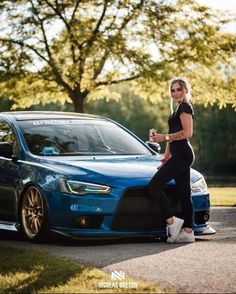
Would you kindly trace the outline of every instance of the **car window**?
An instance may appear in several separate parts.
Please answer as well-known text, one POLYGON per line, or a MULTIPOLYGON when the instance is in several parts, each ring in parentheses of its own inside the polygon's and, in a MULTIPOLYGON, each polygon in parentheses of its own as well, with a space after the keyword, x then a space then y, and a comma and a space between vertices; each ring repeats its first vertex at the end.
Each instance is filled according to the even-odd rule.
POLYGON ((11 128, 9 124, 6 122, 2 120, 0 120, 0 142, 6 142, 4 143, 8 142, 11 145, 13 145, 15 141, 15 136, 14 136, 11 128))
POLYGON ((151 153, 148 148, 147 148, 129 133, 114 123, 102 120, 70 119, 61 120, 57 119, 50 120, 46 119, 42 120, 38 120, 18 121, 21 127, 26 141, 28 145, 30 152, 37 155, 88 155, 123 155, 138 154, 136 155, 146 154, 150 155, 151 153))

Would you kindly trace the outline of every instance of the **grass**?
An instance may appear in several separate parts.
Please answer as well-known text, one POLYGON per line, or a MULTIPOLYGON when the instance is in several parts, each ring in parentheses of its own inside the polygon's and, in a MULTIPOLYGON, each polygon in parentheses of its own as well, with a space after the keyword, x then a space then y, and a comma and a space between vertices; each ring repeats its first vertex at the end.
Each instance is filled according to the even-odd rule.
POLYGON ((125 282, 112 281, 110 275, 96 268, 80 265, 76 263, 62 258, 56 257, 46 252, 37 250, 27 249, 22 249, 0 246, 0 293, 119 293, 173 293, 173 289, 161 286, 153 283, 149 283, 130 279, 125 277, 125 282), (100 288, 105 285, 112 285, 113 288, 100 288), (119 286, 118 288, 114 287, 117 285, 119 286))
POLYGON ((209 187, 208 190, 210 194, 211 206, 236 206, 236 187, 209 187))

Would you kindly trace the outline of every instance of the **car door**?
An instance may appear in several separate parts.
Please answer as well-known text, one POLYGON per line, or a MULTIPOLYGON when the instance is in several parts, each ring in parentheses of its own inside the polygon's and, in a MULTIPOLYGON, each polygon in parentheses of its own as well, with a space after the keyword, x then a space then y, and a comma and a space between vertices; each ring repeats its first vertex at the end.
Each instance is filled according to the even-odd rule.
MULTIPOLYGON (((17 185, 17 180, 16 173, 18 173, 16 163, 12 158, 0 153, 0 221, 16 221, 16 215, 17 193, 16 189, 17 185)), ((13 130, 9 123, 2 119, 0 119, 0 143, 8 142, 12 146, 16 146, 16 138, 14 134, 13 130)))

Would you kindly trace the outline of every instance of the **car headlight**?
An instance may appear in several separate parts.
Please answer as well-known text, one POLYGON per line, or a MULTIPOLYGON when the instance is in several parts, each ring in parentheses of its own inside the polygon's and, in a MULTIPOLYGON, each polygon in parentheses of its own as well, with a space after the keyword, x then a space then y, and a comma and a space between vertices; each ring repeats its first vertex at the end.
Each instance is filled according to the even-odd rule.
POLYGON ((191 184, 191 189, 192 193, 201 192, 207 192, 207 185, 205 180, 204 177, 201 177, 200 179, 195 182, 191 184))
POLYGON ((91 183, 79 181, 69 180, 62 180, 62 185, 61 185, 63 193, 64 192, 78 195, 95 194, 109 194, 111 190, 112 189, 108 186, 91 183))

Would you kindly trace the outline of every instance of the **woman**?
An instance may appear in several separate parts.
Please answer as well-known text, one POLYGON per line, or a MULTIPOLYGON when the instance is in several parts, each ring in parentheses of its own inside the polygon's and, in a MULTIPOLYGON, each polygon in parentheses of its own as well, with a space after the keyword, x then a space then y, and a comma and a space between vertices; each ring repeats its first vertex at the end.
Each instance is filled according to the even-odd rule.
POLYGON ((171 106, 172 113, 168 119, 169 129, 168 134, 154 134, 152 137, 153 141, 160 142, 167 141, 165 152, 162 165, 149 183, 149 191, 151 196, 159 198, 161 207, 164 212, 167 225, 168 238, 166 242, 171 243, 195 242, 194 233, 192 228, 193 214, 193 210, 191 198, 190 177, 190 167, 194 160, 194 153, 189 141, 193 132, 193 109, 191 103, 190 87, 186 79, 180 78, 174 78, 170 84, 171 106), (181 202, 182 214, 182 218, 180 218, 173 216, 172 210, 169 199, 162 189, 163 185, 174 178, 181 202), (177 102, 178 106, 173 113, 173 100, 177 102))

